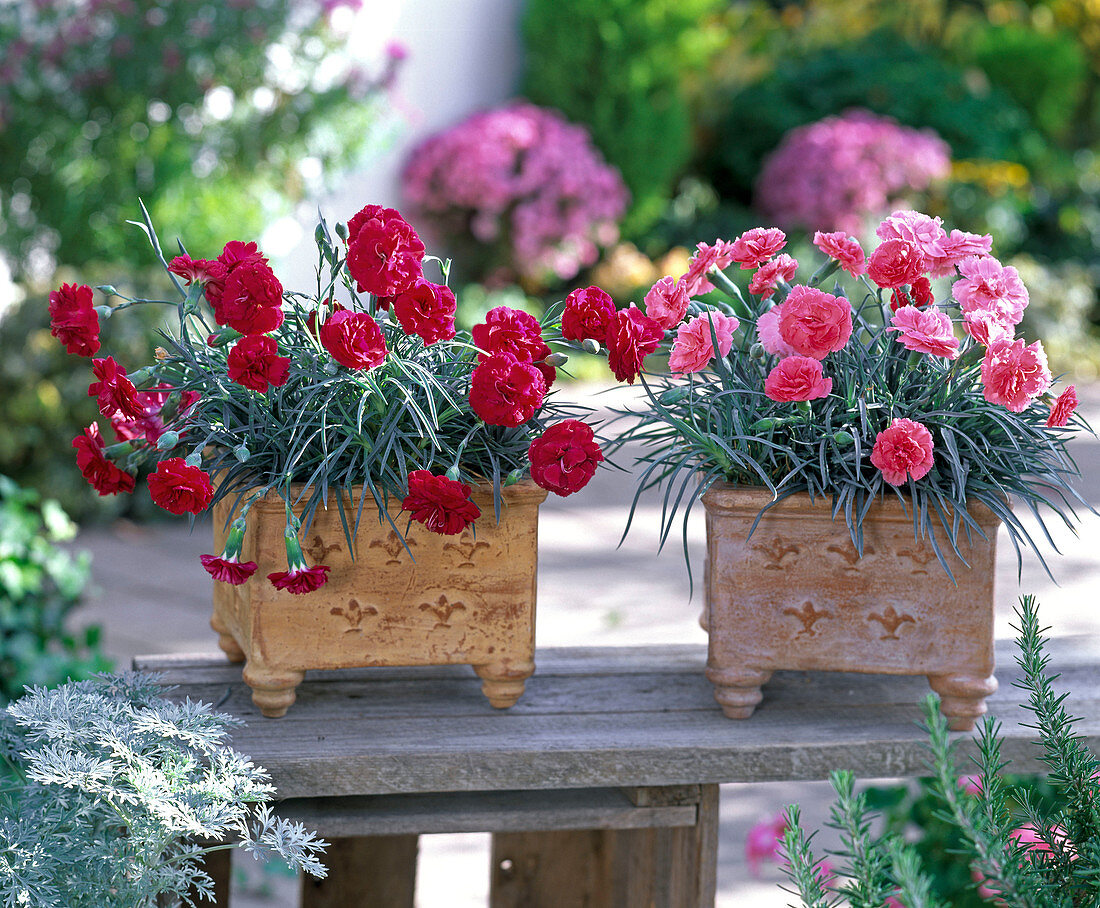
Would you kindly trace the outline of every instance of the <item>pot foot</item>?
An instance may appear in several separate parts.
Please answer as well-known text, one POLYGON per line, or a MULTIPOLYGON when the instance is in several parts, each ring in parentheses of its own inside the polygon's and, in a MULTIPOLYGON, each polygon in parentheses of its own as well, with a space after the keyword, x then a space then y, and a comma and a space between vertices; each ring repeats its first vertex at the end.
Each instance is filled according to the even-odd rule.
POLYGON ((267 718, 281 718, 296 700, 296 688, 304 679, 304 671, 284 670, 274 670, 249 664, 243 669, 242 678, 251 689, 253 702, 267 718))
POLYGON ((534 663, 530 661, 509 662, 504 662, 473 666, 476 673, 483 681, 481 689, 491 706, 498 709, 511 708, 525 691, 525 681, 534 672, 534 663))
POLYGON ((983 677, 979 675, 951 674, 927 676, 929 683, 934 692, 939 695, 941 712, 947 719, 949 729, 953 731, 968 731, 973 729, 977 719, 987 712, 985 698, 998 690, 998 684, 994 676, 983 677))
POLYGON ((706 675, 714 686, 714 697, 721 707, 724 715, 732 719, 748 719, 762 699, 762 686, 771 678, 772 672, 741 667, 736 669, 729 669, 707 666, 706 675))

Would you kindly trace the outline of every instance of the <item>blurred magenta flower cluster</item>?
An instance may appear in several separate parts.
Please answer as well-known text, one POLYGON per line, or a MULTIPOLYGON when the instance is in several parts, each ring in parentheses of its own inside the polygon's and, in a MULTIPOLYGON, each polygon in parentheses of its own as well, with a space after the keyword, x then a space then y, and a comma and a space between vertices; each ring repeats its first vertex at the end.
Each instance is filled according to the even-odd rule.
POLYGON ((950 169, 950 148, 933 130, 917 130, 899 125, 895 120, 858 109, 791 130, 765 161, 756 186, 756 208, 764 218, 785 227, 812 230, 838 230, 857 235, 863 232, 867 221, 899 207, 911 207, 912 196, 926 190, 933 181, 946 177, 950 169))
POLYGON ((411 152, 401 178, 406 199, 449 247, 476 251, 483 276, 495 282, 519 278, 539 283, 567 280, 598 259, 599 249, 617 241, 618 223, 630 198, 618 170, 607 163, 584 128, 570 123, 555 112, 527 103, 519 103, 478 113, 458 125, 428 138, 411 152))

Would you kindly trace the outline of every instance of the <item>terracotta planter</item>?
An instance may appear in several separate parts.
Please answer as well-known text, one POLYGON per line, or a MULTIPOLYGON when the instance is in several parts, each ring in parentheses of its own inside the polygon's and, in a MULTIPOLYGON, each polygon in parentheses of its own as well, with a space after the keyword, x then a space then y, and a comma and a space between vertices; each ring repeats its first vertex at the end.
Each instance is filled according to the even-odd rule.
POLYGON ((941 707, 953 730, 968 730, 985 710, 985 697, 994 692, 994 558, 998 518, 981 504, 968 509, 987 537, 960 538, 959 547, 970 567, 960 562, 946 542, 943 546, 957 583, 948 578, 927 541, 915 542, 911 509, 907 514, 896 499, 875 503, 864 520, 864 555, 858 557, 842 514, 833 522, 829 499, 796 494, 768 510, 749 539, 749 531, 760 509, 771 500, 770 492, 716 483, 703 495, 707 524, 706 603, 702 622, 709 633, 708 675, 724 713, 731 718, 748 718, 762 699, 761 688, 776 670, 815 670, 924 675, 941 698, 941 707))
MULTIPOLYGON (((297 596, 274 588, 266 574, 285 569, 283 500, 273 494, 254 504, 248 515, 242 561, 256 561, 259 571, 242 586, 215 583, 212 627, 219 633, 219 645, 231 660, 245 662, 243 676, 264 716, 284 716, 306 670, 377 666, 471 664, 483 681, 482 690, 494 708, 514 705, 533 670, 538 508, 547 493, 528 481, 506 488, 499 526, 495 521, 491 490, 477 488, 472 496, 483 514, 471 528, 456 536, 440 536, 413 522, 406 536, 410 556, 397 533, 375 512, 364 510, 355 542, 355 561, 350 556, 336 503, 319 510, 302 542, 309 561, 332 567, 327 584, 312 593, 297 596)), ((222 501, 214 508, 215 552, 223 545, 229 501, 222 501)), ((403 530, 409 521, 395 501, 390 515, 403 530)), ((349 523, 354 521, 355 509, 346 504, 349 523)))

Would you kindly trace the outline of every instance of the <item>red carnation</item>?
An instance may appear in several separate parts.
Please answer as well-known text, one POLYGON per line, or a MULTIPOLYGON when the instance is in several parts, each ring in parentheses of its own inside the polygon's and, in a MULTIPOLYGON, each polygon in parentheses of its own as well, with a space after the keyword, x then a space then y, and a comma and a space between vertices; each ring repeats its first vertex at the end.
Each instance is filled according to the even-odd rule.
POLYGON ((656 349, 665 333, 659 323, 645 315, 637 308, 633 306, 618 312, 608 331, 606 342, 608 350, 608 364, 618 380, 633 384, 641 370, 644 358, 656 349))
POLYGON ((267 574, 268 578, 277 589, 284 590, 297 595, 306 594, 312 592, 325 584, 330 567, 323 565, 316 565, 312 567, 302 567, 283 572, 274 572, 267 574))
POLYGON ((333 312, 320 328, 319 335, 321 343, 337 362, 351 369, 370 369, 381 365, 387 354, 385 339, 377 322, 367 313, 342 310, 333 312))
MULTIPOLYGON (((132 441, 142 438, 151 444, 156 444, 166 428, 162 411, 174 390, 164 383, 147 390, 137 392, 137 398, 143 410, 142 415, 134 420, 117 413, 110 418, 117 441, 132 441)), ((201 398, 197 392, 186 390, 179 392, 179 403, 175 411, 176 416, 183 417, 201 398)))
POLYGON ((489 311, 483 322, 474 326, 471 331, 474 342, 481 352, 481 358, 500 353, 510 354, 522 362, 533 363, 543 360, 551 351, 543 339, 541 326, 535 317, 524 311, 501 305, 489 311))
POLYGON ((98 426, 94 424, 84 429, 82 434, 73 439, 72 446, 77 449, 77 465, 85 479, 103 496, 123 492, 129 493, 133 491, 135 482, 134 477, 119 468, 105 456, 105 447, 100 435, 98 426))
POLYGON ((200 468, 187 465, 182 457, 167 458, 159 463, 156 472, 148 476, 148 485, 153 502, 171 513, 179 515, 185 513, 198 514, 207 508, 213 496, 213 489, 209 475, 200 468))
POLYGON ((242 584, 255 573, 258 567, 257 562, 240 562, 234 559, 219 557, 208 554, 201 554, 200 559, 203 566, 212 577, 216 580, 234 585, 242 584))
POLYGON ((136 419, 144 415, 144 409, 137 396, 138 392, 114 359, 110 356, 105 359, 92 359, 93 374, 100 380, 89 385, 88 395, 97 397, 100 411, 103 416, 109 418, 118 414, 131 419, 136 419))
POLYGON ((260 257, 256 256, 235 265, 226 277, 219 302, 213 307, 216 321, 246 335, 267 333, 279 327, 283 321, 282 301, 283 287, 267 264, 260 257))
POLYGON ((430 531, 443 535, 457 535, 481 515, 480 509, 470 499, 471 489, 468 485, 446 477, 434 475, 427 470, 417 470, 409 473, 408 480, 409 493, 402 502, 403 510, 409 511, 413 519, 421 523, 430 531))
POLYGON ((469 398, 472 411, 487 424, 511 427, 516 427, 528 421, 541 406, 547 390, 546 379, 534 364, 519 361, 509 353, 498 353, 483 359, 475 369, 472 376, 469 398))
POLYGON ((225 281, 231 271, 244 262, 256 260, 266 265, 269 260, 259 252, 256 242, 229 241, 212 265, 204 293, 209 303, 216 308, 220 305, 225 281))
POLYGON ((604 344, 609 326, 615 316, 616 308, 612 297, 599 287, 592 286, 572 291, 566 299, 561 319, 562 336, 567 340, 580 341, 591 339, 604 344))
POLYGON ((229 352, 227 360, 229 378, 242 386, 261 393, 266 392, 269 385, 277 387, 286 383, 289 371, 290 357, 278 356, 278 345, 274 338, 264 335, 248 335, 240 339, 229 352))
POLYGON ((70 355, 92 356, 99 350, 99 320, 93 304, 93 292, 88 285, 63 284, 60 288, 49 295, 49 312, 51 319, 51 334, 63 344, 70 355))
POLYGON ((872 254, 867 261, 867 275, 877 286, 885 288, 895 288, 905 285, 912 285, 927 269, 925 258, 921 250, 914 244, 902 239, 887 239, 872 254))
POLYGON ((529 447, 529 454, 531 478, 539 486, 563 497, 580 490, 590 481, 604 457, 591 428, 580 420, 568 419, 549 427, 540 437, 533 440, 529 447))
POLYGON ((223 281, 227 273, 226 266, 219 261, 213 261, 202 259, 192 259, 189 255, 184 254, 175 257, 168 263, 168 271, 182 277, 187 285, 198 283, 204 286, 212 281, 223 281))
POLYGON ((357 281, 360 290, 382 297, 393 297, 410 287, 416 280, 422 277, 422 263, 425 247, 416 232, 395 209, 369 204, 348 221, 348 240, 347 271, 357 281))
POLYGON ((446 286, 433 283, 419 278, 406 290, 395 297, 392 303, 394 312, 405 334, 420 336, 426 346, 441 340, 449 340, 455 336, 456 299, 453 292, 446 286))

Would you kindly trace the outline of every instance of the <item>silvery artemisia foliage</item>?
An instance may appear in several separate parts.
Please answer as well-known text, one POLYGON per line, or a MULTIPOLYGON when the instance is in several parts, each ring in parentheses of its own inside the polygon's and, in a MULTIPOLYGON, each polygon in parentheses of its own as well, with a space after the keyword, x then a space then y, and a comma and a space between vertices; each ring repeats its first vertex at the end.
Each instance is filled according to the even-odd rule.
POLYGON ((278 854, 291 867, 321 877, 326 871, 318 856, 326 844, 299 824, 272 816, 269 804, 276 793, 264 770, 227 746, 228 730, 240 721, 201 702, 165 700, 156 676, 128 673, 69 683, 55 689, 34 688, 0 714, 0 753, 8 766, 0 777, 0 904, 6 908, 149 908, 167 899, 186 906, 213 899, 212 882, 200 865, 201 855, 227 839, 262 860, 278 854))

